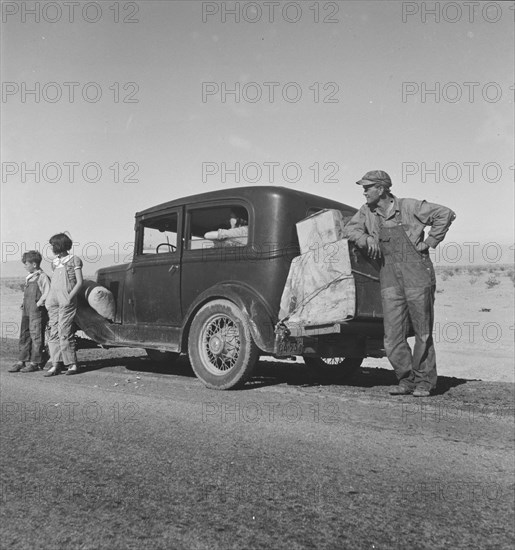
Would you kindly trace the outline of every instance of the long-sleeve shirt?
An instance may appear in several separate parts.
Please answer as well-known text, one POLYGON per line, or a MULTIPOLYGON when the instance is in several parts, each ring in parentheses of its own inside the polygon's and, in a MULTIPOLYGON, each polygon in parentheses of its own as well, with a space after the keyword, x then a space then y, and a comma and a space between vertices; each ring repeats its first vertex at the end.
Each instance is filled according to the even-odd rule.
POLYGON ((402 225, 410 241, 416 246, 423 241, 430 247, 435 248, 444 238, 451 224, 457 215, 447 207, 425 201, 408 198, 398 198, 392 195, 392 207, 386 216, 377 208, 372 209, 366 204, 362 206, 345 227, 345 236, 360 247, 365 248, 367 244, 367 237, 372 235, 377 241, 379 237, 380 225, 390 226, 395 224, 396 212, 399 212, 402 225), (425 226, 431 227, 427 237, 425 237, 424 230, 425 226))
POLYGON ((226 240, 228 244, 238 246, 246 245, 248 240, 248 226, 240 226, 235 228, 227 229, 218 229, 218 233, 217 240, 226 240))

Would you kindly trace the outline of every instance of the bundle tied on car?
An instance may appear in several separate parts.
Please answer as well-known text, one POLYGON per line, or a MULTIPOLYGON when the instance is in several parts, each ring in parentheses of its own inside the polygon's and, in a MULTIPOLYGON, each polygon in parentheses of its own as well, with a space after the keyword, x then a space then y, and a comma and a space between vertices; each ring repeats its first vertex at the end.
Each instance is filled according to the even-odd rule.
POLYGON ((75 317, 75 321, 79 328, 91 339, 101 344, 106 344, 113 341, 115 335, 111 327, 111 321, 115 319, 116 307, 115 300, 111 292, 107 289, 94 281, 89 280, 85 280, 80 292, 77 309, 75 317))
POLYGON ((354 278, 352 274, 348 243, 347 239, 342 238, 343 232, 343 217, 339 210, 324 210, 297 223, 297 231, 302 254, 293 259, 282 296, 279 315, 280 323, 287 327, 292 336, 301 335, 303 327, 311 327, 346 322, 354 317, 356 306, 356 294, 354 278))

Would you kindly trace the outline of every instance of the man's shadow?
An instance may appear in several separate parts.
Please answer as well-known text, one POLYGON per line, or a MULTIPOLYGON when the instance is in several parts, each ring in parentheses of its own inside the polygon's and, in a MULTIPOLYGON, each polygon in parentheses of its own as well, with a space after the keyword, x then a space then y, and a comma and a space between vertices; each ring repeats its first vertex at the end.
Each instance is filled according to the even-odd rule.
MULTIPOLYGON (((281 384, 294 385, 307 387, 312 386, 345 386, 359 388, 371 388, 379 386, 398 386, 398 381, 393 370, 385 368, 372 368, 360 367, 354 375, 350 377, 342 370, 335 368, 334 372, 323 371, 318 372, 300 363, 287 364, 283 362, 260 362, 251 380, 243 389, 271 386, 281 384)), ((436 389, 431 394, 435 396, 444 394, 454 387, 467 383, 467 379, 443 376, 439 376, 436 389)))

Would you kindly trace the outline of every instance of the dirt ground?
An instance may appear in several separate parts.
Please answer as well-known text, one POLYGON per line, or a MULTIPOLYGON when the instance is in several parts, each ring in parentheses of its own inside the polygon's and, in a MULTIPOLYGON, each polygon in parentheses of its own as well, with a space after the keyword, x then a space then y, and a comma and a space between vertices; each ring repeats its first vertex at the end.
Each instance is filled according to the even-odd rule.
MULTIPOLYGON (((491 381, 515 382, 514 307, 514 299, 513 268, 472 266, 467 268, 437 268, 437 291, 435 307, 435 319, 434 336, 436 344, 438 373, 445 376, 491 381)), ((0 317, 2 329, 2 338, 16 339, 19 331, 20 313, 19 307, 23 297, 18 284, 24 279, 1 279, 1 306, 0 317)), ((390 368, 387 359, 367 359, 363 365, 368 368, 390 368)))
POLYGON ((513 283, 510 276, 495 274, 497 284, 487 283, 492 273, 440 272, 435 331, 439 369, 438 387, 430 398, 390 397, 387 390, 397 382, 387 359, 367 359, 354 379, 347 381, 337 375, 320 380, 301 363, 261 358, 252 380, 239 392, 208 391, 195 377, 186 356, 171 365, 155 363, 142 350, 125 348, 79 350, 78 359, 84 370, 77 376, 43 377, 43 373, 11 374, 6 372, 16 357, 21 293, 13 281, 2 284, 2 347, 0 355, 0 396, 4 443, 0 448, 2 499, 0 538, 8 548, 100 549, 152 548, 203 549, 381 549, 418 548, 422 550, 512 548, 514 539, 513 404, 513 283))
POLYGON ((77 376, 43 377, 43 373, 11 374, 6 372, 16 353, 15 340, 7 341, 0 355, 0 396, 4 443, 0 448, 2 500, 0 536, 6 549, 137 549, 141 548, 198 550, 259 549, 333 550, 341 548, 391 550, 410 548, 423 550, 513 548, 513 383, 472 381, 441 376, 435 396, 424 399, 388 396, 388 388, 396 383, 391 369, 363 369, 350 384, 333 379, 322 383, 310 382, 305 365, 261 360, 251 382, 242 391, 222 392, 207 389, 194 376, 185 356, 172 367, 155 363, 137 349, 81 350, 79 360, 87 368, 77 376))

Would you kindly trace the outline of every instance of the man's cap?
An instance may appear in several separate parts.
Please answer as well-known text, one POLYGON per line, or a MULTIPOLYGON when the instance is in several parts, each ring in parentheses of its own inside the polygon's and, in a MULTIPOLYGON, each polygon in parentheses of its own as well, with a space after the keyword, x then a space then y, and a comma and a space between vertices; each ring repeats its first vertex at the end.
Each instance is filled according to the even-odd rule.
POLYGON ((377 183, 381 183, 389 188, 393 185, 392 184, 390 177, 385 171, 379 170, 374 170, 366 173, 356 184, 365 186, 369 185, 373 185, 377 183))

